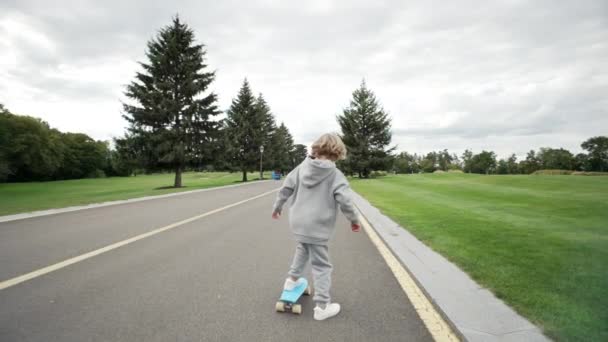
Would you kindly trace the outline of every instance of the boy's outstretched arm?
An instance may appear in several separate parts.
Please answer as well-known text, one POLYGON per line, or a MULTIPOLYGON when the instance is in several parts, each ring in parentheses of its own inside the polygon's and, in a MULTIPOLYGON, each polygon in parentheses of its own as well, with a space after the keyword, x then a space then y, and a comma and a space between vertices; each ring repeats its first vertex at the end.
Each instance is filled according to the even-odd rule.
POLYGON ((346 217, 351 223, 352 231, 359 231, 360 225, 358 214, 352 202, 351 191, 349 186, 346 180, 339 183, 334 191, 334 197, 336 201, 339 205, 341 210, 346 217))
POLYGON ((293 193, 296 183, 296 177, 297 171, 296 173, 297 168, 289 173, 286 178, 282 186, 277 195, 277 197, 273 206, 273 210, 272 217, 278 219, 282 211, 283 206, 287 200, 293 193))

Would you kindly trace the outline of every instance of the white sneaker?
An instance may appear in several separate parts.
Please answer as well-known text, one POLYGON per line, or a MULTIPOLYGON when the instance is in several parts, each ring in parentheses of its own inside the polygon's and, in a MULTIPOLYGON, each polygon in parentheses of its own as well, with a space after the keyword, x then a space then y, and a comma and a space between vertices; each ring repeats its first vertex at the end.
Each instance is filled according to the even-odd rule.
POLYGON ((338 303, 328 303, 325 307, 325 309, 321 308, 318 304, 314 309, 314 319, 317 320, 324 320, 332 317, 337 315, 340 311, 341 307, 338 303))
POLYGON ((303 278, 299 278, 297 281, 293 281, 289 276, 285 281, 284 286, 284 290, 291 291, 299 285, 303 280, 303 278))

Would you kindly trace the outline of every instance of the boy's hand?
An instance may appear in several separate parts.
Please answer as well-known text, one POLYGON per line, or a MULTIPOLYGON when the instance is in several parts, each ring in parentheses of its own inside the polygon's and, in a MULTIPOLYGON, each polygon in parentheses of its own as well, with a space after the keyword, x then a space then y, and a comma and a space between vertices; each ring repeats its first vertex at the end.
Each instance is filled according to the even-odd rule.
POLYGON ((351 226, 352 231, 355 232, 359 232, 361 227, 360 224, 352 223, 351 226))
POLYGON ((273 212, 272 214, 272 218, 278 220, 280 218, 281 214, 278 212, 273 212))

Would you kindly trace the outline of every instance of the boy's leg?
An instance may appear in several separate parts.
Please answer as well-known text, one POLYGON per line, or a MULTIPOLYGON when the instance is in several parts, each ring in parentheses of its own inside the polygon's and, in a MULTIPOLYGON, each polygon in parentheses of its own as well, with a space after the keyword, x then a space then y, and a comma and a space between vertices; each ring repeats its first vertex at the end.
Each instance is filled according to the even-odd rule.
POLYGON ((311 262, 314 281, 314 302, 323 305, 330 302, 331 274, 332 270, 332 266, 329 260, 328 247, 325 245, 309 245, 311 262))
POLYGON ((293 261, 288 274, 294 281, 301 277, 304 273, 305 267, 309 259, 309 254, 308 245, 301 243, 297 243, 296 249, 293 261))

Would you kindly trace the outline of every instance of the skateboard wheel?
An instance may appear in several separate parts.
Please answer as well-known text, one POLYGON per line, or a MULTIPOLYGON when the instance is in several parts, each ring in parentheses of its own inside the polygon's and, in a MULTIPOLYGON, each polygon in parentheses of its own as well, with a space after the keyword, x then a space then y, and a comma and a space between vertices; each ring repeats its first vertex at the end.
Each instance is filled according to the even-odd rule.
POLYGON ((300 304, 294 304, 292 308, 292 313, 297 314, 298 314, 298 315, 302 313, 302 308, 300 304))
POLYGON ((281 301, 277 301, 279 302, 276 302, 275 308, 277 312, 285 312, 285 303, 281 301))
POLYGON ((303 294, 309 296, 311 295, 312 291, 310 286, 307 286, 307 287, 304 292, 303 294))

